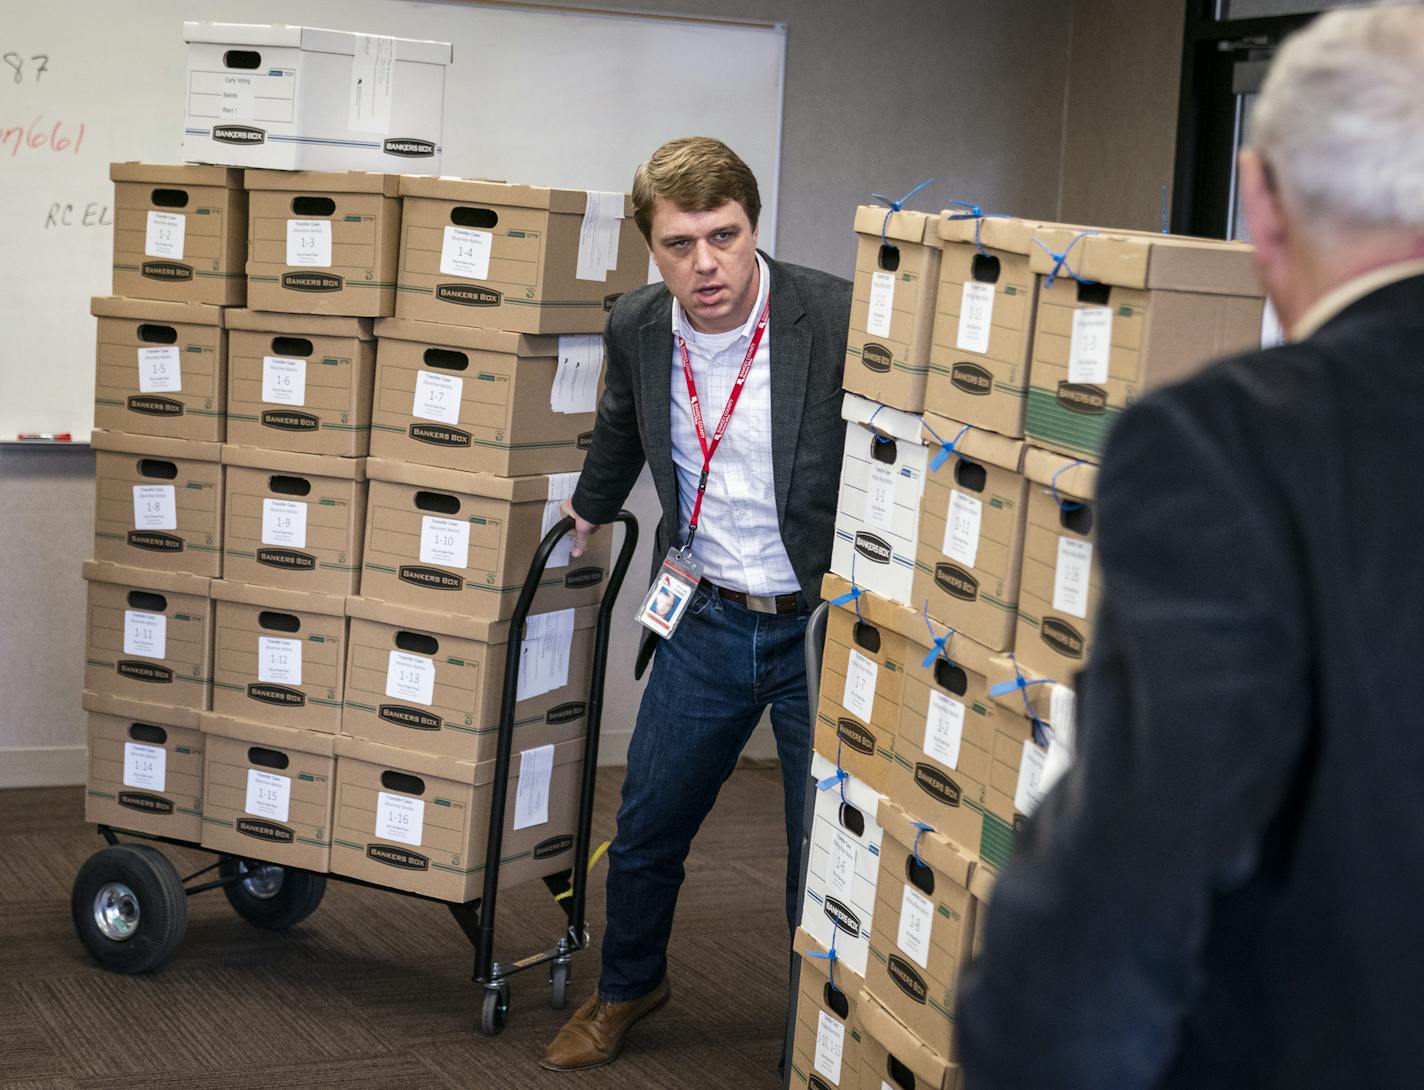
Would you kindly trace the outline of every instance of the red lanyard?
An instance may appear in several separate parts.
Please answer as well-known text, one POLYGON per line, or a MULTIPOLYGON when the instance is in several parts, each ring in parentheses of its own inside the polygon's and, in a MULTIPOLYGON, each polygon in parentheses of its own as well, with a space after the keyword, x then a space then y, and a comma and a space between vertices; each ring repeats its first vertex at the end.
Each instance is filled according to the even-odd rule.
POLYGON ((710 464, 724 434, 738 401, 769 321, 769 296, 759 317, 749 346, 723 412, 709 444, 686 343, 679 333, 678 340, 694 425, 704 458, 697 494, 690 520, 688 540, 685 549, 690 550, 697 530, 701 506, 709 478, 710 464))

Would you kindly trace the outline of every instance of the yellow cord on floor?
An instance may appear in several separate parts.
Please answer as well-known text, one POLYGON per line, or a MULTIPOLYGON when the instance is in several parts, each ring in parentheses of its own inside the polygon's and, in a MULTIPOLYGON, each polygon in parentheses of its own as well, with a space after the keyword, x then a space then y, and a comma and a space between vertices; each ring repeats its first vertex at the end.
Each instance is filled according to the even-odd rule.
MULTIPOLYGON (((606 840, 594 851, 589 860, 587 866, 587 871, 591 874, 594 867, 606 852, 610 846, 610 841, 606 840)), ((572 888, 555 896, 555 901, 561 901, 568 898, 572 895, 572 888)))

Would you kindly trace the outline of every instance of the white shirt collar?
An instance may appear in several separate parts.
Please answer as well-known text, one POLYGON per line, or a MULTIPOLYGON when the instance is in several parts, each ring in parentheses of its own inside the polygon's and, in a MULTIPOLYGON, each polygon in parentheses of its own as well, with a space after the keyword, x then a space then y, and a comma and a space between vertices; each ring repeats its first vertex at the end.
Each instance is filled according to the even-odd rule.
MULTIPOLYGON (((758 251, 756 257, 759 273, 759 288, 757 298, 743 326, 738 332, 736 340, 750 338, 754 330, 757 321, 769 295, 770 275, 769 266, 758 251)), ((682 304, 673 296, 671 324, 673 333, 682 336, 686 339, 694 338, 700 335, 687 320, 682 304)))

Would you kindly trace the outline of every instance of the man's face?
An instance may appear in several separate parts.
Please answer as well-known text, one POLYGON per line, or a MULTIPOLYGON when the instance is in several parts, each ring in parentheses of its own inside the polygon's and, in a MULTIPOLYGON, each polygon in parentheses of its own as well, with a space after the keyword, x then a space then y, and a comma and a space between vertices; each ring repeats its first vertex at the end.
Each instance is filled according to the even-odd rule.
POLYGON ((650 244, 653 258, 669 290, 678 299, 694 328, 702 332, 716 333, 730 331, 746 322, 759 290, 756 257, 757 233, 739 202, 730 201, 716 209, 700 212, 685 212, 661 197, 654 204, 650 244))

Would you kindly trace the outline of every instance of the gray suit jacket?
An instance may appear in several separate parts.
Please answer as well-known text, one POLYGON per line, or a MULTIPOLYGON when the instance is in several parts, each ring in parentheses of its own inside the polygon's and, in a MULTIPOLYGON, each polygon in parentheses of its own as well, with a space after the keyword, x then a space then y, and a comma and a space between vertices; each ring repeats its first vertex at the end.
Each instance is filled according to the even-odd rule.
MULTIPOLYGON (((818 599, 821 579, 829 567, 845 427, 840 415, 851 293, 850 282, 832 275, 766 258, 770 273, 771 400, 773 448, 769 487, 774 487, 782 540, 808 603, 818 599)), ((655 537, 654 570, 681 529, 677 476, 671 454, 672 296, 661 282, 625 294, 614 306, 605 329, 607 372, 592 441, 572 503, 581 517, 600 525, 611 521, 626 499, 646 461, 663 511, 655 537)), ((722 407, 712 406, 712 420, 722 407)))

